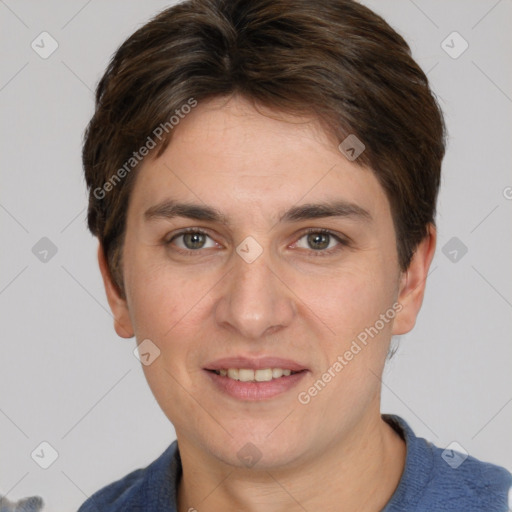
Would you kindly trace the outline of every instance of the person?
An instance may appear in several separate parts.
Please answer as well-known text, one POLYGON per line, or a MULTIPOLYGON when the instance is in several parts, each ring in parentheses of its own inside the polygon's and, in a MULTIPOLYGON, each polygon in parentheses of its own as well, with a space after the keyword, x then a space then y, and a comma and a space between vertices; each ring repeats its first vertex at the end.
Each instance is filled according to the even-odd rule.
POLYGON ((98 511, 389 511, 505 511, 512 476, 503 468, 436 447, 415 435, 404 419, 380 413, 381 378, 393 336, 410 332, 419 313, 436 244, 435 213, 445 141, 445 121, 424 73, 413 59, 408 44, 380 16, 353 0, 187 0, 166 9, 128 38, 115 54, 97 88, 95 112, 84 135, 83 160, 89 195, 88 225, 99 241, 98 260, 118 336, 136 339, 145 376, 158 403, 174 427, 177 439, 154 462, 99 490, 82 505, 79 512, 98 511))

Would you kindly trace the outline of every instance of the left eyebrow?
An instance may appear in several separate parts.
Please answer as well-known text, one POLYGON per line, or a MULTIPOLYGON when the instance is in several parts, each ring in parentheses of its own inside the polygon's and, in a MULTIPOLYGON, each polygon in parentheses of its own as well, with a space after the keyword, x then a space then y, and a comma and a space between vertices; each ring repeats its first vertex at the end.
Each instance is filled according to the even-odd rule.
POLYGON ((341 217, 352 218, 372 223, 373 219, 369 211, 354 203, 348 202, 344 200, 339 200, 325 203, 306 204, 293 207, 282 214, 279 219, 279 222, 296 222, 304 220, 331 217, 341 217))

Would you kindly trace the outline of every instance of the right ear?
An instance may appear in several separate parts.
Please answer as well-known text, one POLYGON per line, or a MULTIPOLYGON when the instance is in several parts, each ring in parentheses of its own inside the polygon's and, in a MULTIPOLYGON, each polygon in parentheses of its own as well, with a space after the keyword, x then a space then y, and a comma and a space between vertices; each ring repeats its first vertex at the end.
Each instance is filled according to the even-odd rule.
POLYGON ((134 332, 132 324, 126 299, 122 297, 117 286, 114 283, 106 259, 102 245, 99 243, 98 254, 98 261, 109 305, 113 315, 114 321, 114 327, 117 334, 123 338, 130 338, 134 336, 134 332))

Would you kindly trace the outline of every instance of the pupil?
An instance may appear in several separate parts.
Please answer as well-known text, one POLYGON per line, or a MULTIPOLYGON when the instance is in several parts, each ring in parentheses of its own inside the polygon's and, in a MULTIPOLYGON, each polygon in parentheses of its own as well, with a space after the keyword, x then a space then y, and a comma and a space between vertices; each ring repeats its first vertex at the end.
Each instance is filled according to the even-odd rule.
POLYGON ((308 235, 308 243, 312 249, 317 250, 325 249, 329 244, 329 235, 324 233, 317 233, 308 235))
POLYGON ((199 233, 185 233, 184 236, 184 242, 187 248, 192 249, 196 249, 201 248, 204 243, 204 235, 199 233))

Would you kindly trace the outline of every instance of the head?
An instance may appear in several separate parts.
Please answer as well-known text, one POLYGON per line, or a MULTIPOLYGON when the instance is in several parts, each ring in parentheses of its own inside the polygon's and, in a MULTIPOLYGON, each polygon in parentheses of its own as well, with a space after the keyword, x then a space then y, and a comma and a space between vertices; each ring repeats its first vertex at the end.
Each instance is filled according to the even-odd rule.
POLYGON ((357 2, 345 0, 295 1, 287 0, 189 0, 164 11, 132 35, 116 52, 97 88, 96 110, 86 133, 82 159, 90 194, 88 217, 90 230, 100 239, 99 260, 118 335, 147 340, 161 352, 144 370, 155 397, 185 443, 231 464, 241 464, 236 452, 249 441, 262 449, 262 464, 273 467, 311 456, 345 435, 378 409, 381 375, 392 335, 412 330, 421 305, 427 272, 435 250, 435 212, 444 147, 444 128, 441 114, 423 72, 412 58, 407 44, 384 20, 357 2), (253 358, 272 357, 290 360, 302 370, 293 389, 262 400, 240 399, 219 391, 212 373, 222 358, 253 358), (292 411, 283 428, 272 430, 292 411))

